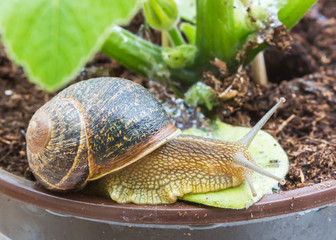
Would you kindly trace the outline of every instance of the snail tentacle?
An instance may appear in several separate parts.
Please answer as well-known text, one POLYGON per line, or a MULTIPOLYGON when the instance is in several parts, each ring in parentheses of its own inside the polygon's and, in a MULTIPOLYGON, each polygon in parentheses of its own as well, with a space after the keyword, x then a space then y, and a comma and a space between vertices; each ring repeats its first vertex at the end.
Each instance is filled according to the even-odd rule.
POLYGON ((251 130, 241 139, 238 141, 240 142, 247 147, 248 147, 256 135, 261 129, 267 121, 279 107, 280 105, 286 101, 284 97, 281 97, 277 103, 265 114, 251 130))
POLYGON ((257 193, 252 180, 252 176, 250 175, 246 175, 245 180, 248 185, 249 186, 253 197, 256 197, 257 195, 257 193))

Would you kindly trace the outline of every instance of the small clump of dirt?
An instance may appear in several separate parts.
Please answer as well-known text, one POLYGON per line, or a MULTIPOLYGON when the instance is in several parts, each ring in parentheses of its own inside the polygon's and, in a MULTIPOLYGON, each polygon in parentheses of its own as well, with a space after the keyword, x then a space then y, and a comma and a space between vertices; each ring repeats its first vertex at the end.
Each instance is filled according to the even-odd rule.
POLYGON ((260 92, 260 88, 250 81, 250 78, 247 72, 240 66, 235 74, 231 74, 227 68, 225 63, 218 59, 211 63, 218 69, 218 73, 216 76, 211 72, 205 72, 203 75, 203 80, 206 85, 210 87, 211 90, 214 94, 218 103, 218 106, 215 111, 217 116, 221 118, 229 116, 241 108, 242 105, 247 101, 251 99, 260 92))

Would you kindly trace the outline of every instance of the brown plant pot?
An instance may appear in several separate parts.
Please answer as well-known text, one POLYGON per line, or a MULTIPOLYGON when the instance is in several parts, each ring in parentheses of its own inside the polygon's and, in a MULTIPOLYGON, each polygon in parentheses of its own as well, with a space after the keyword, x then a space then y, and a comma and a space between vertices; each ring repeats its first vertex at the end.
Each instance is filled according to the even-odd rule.
POLYGON ((180 202, 170 205, 158 205, 154 206, 127 204, 118 204, 108 199, 80 194, 55 194, 43 189, 33 182, 19 177, 0 169, 0 239, 6 236, 13 239, 58 239, 60 235, 64 239, 126 239, 135 237, 139 239, 170 239, 174 238, 215 239, 225 235, 226 239, 273 239, 295 239, 313 239, 317 238, 330 239, 335 239, 336 233, 336 180, 330 181, 312 186, 276 194, 266 195, 263 199, 247 209, 241 210, 220 209, 180 202))

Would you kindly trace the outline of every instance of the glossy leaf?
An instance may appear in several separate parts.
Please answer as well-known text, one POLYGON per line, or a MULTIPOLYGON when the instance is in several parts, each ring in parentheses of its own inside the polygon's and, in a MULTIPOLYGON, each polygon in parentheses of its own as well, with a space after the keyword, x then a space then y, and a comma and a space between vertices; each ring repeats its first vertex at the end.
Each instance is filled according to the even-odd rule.
POLYGON ((279 19, 288 29, 294 26, 304 15, 317 0, 288 0, 286 4, 282 7, 278 13, 278 17, 279 19))

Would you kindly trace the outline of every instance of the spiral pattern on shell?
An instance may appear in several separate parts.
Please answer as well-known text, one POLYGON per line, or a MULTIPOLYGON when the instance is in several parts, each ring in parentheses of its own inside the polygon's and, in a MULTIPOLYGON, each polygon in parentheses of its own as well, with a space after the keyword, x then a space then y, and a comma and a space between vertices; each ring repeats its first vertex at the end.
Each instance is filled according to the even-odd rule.
POLYGON ((152 95, 143 87, 131 81, 118 78, 97 78, 77 83, 65 89, 44 105, 35 113, 30 122, 27 132, 27 153, 29 165, 38 181, 47 188, 58 191, 65 191, 82 188, 88 180, 93 180, 131 164, 159 147, 180 132, 169 120, 165 111, 152 95))

